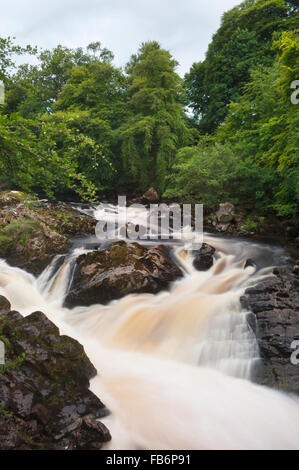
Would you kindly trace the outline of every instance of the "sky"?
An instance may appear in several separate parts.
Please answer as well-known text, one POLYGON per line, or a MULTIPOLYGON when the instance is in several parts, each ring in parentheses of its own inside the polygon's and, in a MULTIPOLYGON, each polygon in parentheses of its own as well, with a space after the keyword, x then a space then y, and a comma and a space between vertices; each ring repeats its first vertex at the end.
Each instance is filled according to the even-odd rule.
POLYGON ((59 44, 69 47, 85 47, 92 42, 99 41, 114 53, 116 66, 123 66, 143 41, 156 40, 160 42, 163 48, 168 49, 179 63, 178 72, 182 75, 189 70, 193 62, 203 60, 209 43, 220 24, 221 17, 224 12, 239 4, 242 0, 49 0, 0 0, 0 37, 15 36, 18 44, 24 45, 29 44, 43 48, 51 48, 59 44))

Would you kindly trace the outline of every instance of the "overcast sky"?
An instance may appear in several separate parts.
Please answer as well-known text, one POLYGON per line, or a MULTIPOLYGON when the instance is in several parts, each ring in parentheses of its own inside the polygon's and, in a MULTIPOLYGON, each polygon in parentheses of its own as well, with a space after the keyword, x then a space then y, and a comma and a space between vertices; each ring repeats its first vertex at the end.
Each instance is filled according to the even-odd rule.
POLYGON ((116 65, 122 66, 127 62, 131 54, 136 51, 141 42, 149 40, 158 40, 164 48, 168 49, 179 62, 180 66, 178 70, 181 75, 188 71, 193 62, 203 59, 209 43, 213 34, 218 28, 223 12, 239 4, 242 0, 48 0, 0 0, 0 33, 1 37, 15 36, 19 44, 24 45, 28 43, 44 48, 53 48, 59 43, 69 47, 87 46, 90 42, 99 41, 114 53, 116 65))

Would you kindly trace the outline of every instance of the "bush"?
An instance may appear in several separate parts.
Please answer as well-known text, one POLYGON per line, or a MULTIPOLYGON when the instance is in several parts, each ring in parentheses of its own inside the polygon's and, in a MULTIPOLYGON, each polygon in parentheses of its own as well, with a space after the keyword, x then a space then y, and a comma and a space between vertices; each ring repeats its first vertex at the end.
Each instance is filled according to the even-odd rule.
POLYGON ((199 202, 209 207, 217 206, 222 201, 229 201, 232 199, 231 190, 231 184, 233 176, 238 164, 238 159, 229 146, 217 143, 212 145, 203 142, 201 146, 195 147, 187 147, 180 149, 177 153, 176 159, 172 169, 172 173, 168 180, 168 185, 163 197, 176 198, 180 198, 186 202, 199 202))

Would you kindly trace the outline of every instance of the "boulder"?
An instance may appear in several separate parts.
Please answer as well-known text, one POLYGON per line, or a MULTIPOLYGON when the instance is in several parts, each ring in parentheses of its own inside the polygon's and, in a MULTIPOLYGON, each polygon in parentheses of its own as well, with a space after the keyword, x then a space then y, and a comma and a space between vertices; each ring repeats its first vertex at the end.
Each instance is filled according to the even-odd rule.
POLYGON ((48 203, 45 207, 35 208, 22 204, 12 208, 0 209, 0 258, 4 258, 10 265, 18 267, 38 276, 52 260, 55 255, 67 253, 72 245, 70 238, 88 233, 94 233, 97 221, 74 210, 71 206, 64 204, 57 206, 48 203))
POLYGON ((299 394, 299 381, 298 366, 291 364, 292 344, 295 340, 299 340, 299 282, 297 277, 292 274, 288 268, 275 268, 273 277, 265 280, 257 285, 246 290, 245 296, 241 298, 241 303, 244 309, 249 310, 255 315, 257 320, 256 331, 261 358, 261 367, 257 374, 256 381, 265 385, 276 388, 299 394))
POLYGON ((171 258, 168 249, 164 246, 158 246, 148 249, 137 243, 128 243, 121 241, 113 244, 104 250, 91 252, 78 257, 73 283, 65 301, 65 306, 70 307, 79 306, 88 306, 94 304, 106 304, 111 301, 133 293, 156 293, 167 288, 170 282, 182 276, 182 272, 171 258))
POLYGON ((216 212, 216 216, 219 223, 225 225, 230 223, 234 221, 235 215, 235 207, 233 204, 227 203, 223 203, 225 204, 220 204, 219 210, 216 212))
POLYGON ((9 450, 46 449, 50 450, 71 449, 100 449, 104 443, 111 439, 109 432, 105 426, 98 420, 109 413, 103 404, 89 389, 89 381, 97 372, 87 357, 82 346, 75 340, 59 334, 58 328, 41 312, 36 312, 24 318, 18 312, 10 312, 0 316, 1 339, 5 344, 5 352, 6 362, 1 371, 0 378, 0 449, 9 450))
POLYGON ((200 271, 205 271, 209 270, 212 266, 214 261, 213 257, 216 250, 211 246, 205 243, 203 243, 201 248, 197 251, 194 259, 193 264, 196 269, 200 271))
POLYGON ((153 188, 151 188, 143 194, 142 199, 144 203, 153 204, 158 203, 160 199, 158 194, 156 190, 153 188))

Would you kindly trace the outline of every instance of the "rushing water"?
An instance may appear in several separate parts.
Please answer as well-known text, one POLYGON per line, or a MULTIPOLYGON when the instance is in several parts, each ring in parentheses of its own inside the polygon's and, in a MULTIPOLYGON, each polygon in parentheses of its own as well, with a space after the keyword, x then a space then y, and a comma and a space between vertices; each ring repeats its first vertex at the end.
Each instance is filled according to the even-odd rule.
MULTIPOLYGON (((86 251, 88 243, 78 244, 70 255, 56 257, 38 279, 19 269, 8 266, 4 261, 0 261, 0 293, 10 300, 13 308, 25 315, 41 309, 63 332, 79 340, 99 372, 90 387, 111 410, 111 415, 104 419, 114 438, 105 448, 114 449, 299 449, 299 403, 290 397, 250 382, 259 361, 259 352, 255 336, 247 322, 248 312, 242 311, 239 299, 246 288, 271 275, 270 265, 275 264, 283 254, 281 249, 264 245, 205 236, 205 240, 217 248, 214 266, 207 272, 198 272, 193 267, 191 254, 178 245, 172 247, 173 255, 186 274, 182 279, 173 283, 170 290, 156 295, 146 294, 130 295, 107 306, 97 305, 69 310, 62 307, 65 296, 71 284, 77 256, 86 251), (247 257, 257 260, 257 267, 245 267, 247 257)), ((100 208, 93 212, 99 219, 103 214, 100 208)))

